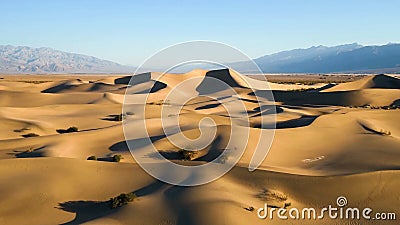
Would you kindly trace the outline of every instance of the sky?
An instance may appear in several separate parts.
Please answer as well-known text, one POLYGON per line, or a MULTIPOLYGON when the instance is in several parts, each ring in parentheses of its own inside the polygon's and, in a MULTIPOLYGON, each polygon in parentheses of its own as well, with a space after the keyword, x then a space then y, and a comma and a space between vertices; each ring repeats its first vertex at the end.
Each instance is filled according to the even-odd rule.
POLYGON ((159 50, 181 42, 195 40, 212 40, 234 46, 253 58, 285 50, 322 45, 330 46, 356 42, 363 45, 380 45, 400 42, 400 12, 400 0, 331 0, 322 1, 314 0, 216 1, 102 1, 80 0, 24 1, 0 1, 0 45, 18 45, 34 47, 49 47, 59 50, 89 55, 127 65, 138 65, 159 50))

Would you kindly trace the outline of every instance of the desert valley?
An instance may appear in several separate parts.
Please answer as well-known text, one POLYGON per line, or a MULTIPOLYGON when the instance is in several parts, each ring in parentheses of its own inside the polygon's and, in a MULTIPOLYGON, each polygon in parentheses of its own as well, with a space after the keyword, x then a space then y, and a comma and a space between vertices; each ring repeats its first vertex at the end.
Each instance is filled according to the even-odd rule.
MULTIPOLYGON (((313 207, 319 210, 326 205, 335 205, 338 196, 346 196, 349 206, 362 208, 369 207, 376 211, 400 213, 399 203, 400 167, 400 79, 394 75, 329 75, 297 76, 294 82, 290 76, 267 76, 270 82, 257 80, 257 76, 245 76, 228 69, 216 71, 196 70, 183 74, 165 74, 155 81, 158 74, 134 75, 132 79, 142 76, 139 82, 129 83, 131 75, 93 75, 89 74, 59 75, 0 75, 0 181, 0 224, 180 224, 397 224, 397 221, 361 220, 299 220, 259 219, 256 211, 266 203, 273 208, 298 208, 313 207), (173 186, 157 180, 145 172, 132 156, 126 143, 123 130, 123 122, 146 121, 148 134, 157 150, 166 158, 174 162, 191 166, 206 163, 225 150, 232 126, 245 127, 242 123, 231 125, 232 116, 239 118, 242 113, 249 121, 245 128, 249 130, 249 139, 244 153, 234 168, 222 177, 210 183, 193 187, 173 186), (162 107, 175 107, 174 103, 165 103, 168 93, 180 82, 194 78, 198 80, 190 91, 196 94, 207 76, 226 82, 239 94, 233 95, 223 91, 212 93, 215 98, 195 97, 180 106, 180 112, 165 118, 178 117, 180 132, 191 139, 199 135, 199 123, 205 116, 213 119, 217 135, 210 145, 195 154, 188 154, 172 144, 162 128, 162 107), (255 149, 256 135, 263 129, 274 129, 275 134, 269 154, 256 170, 251 172, 247 169, 255 149), (149 93, 144 104, 132 104, 128 113, 123 108, 125 92, 134 97, 149 93), (224 102, 243 102, 246 111, 237 109, 233 115, 227 114, 223 104, 215 99, 224 102), (113 199, 124 193, 133 194, 133 201, 113 205, 113 199), (261 119, 270 115, 271 105, 276 119, 276 130, 261 119), (263 98, 263 83, 272 90, 274 100, 263 98), (245 86, 245 79, 260 83, 255 90, 245 86), (146 108, 146 114, 136 110, 141 107, 146 108)), ((139 140, 146 135, 138 132, 135 137, 139 140)))

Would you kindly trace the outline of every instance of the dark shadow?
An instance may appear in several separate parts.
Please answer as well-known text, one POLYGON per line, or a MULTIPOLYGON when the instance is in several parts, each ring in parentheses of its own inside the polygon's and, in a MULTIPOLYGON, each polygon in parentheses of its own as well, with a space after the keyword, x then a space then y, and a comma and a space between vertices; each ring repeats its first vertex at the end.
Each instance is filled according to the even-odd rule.
POLYGON ((149 72, 146 73, 138 74, 137 75, 127 76, 115 79, 114 82, 114 84, 127 84, 134 85, 142 83, 144 83, 151 80, 151 73, 149 72))
POLYGON ((373 129, 365 125, 360 123, 361 127, 367 131, 371 132, 371 133, 379 135, 385 135, 385 134, 384 132, 380 132, 373 129))
POLYGON ((23 151, 19 151, 15 150, 11 153, 9 153, 7 154, 14 155, 18 158, 31 158, 40 157, 44 157, 44 154, 41 150, 45 148, 45 146, 42 147, 30 150, 23 151))
POLYGON ((57 85, 41 91, 41 93, 58 93, 65 90, 69 90, 78 86, 79 85, 71 85, 66 83, 62 83, 64 84, 57 85))
POLYGON ((254 100, 243 98, 239 98, 239 100, 248 102, 253 103, 257 103, 258 105, 259 101, 255 100, 254 100))
POLYGON ((318 116, 312 116, 304 115, 300 117, 300 118, 276 123, 276 129, 294 128, 307 126, 311 124, 318 116))
MULTIPOLYGON (((360 94, 359 89, 354 91, 327 92, 318 92, 300 91, 296 92, 290 91, 273 91, 274 98, 276 102, 281 102, 285 105, 300 106, 304 106, 309 105, 313 107, 318 105, 343 106, 358 106, 365 105, 366 101, 360 94)), ((268 91, 260 90, 251 93, 249 94, 261 97, 264 96, 268 96, 268 91)))
POLYGON ((209 150, 206 155, 200 157, 193 161, 204 161, 208 162, 212 161, 218 157, 224 150, 226 146, 220 147, 218 148, 219 145, 221 141, 221 136, 217 136, 213 142, 212 142, 209 150))
POLYGON ((102 158, 97 158, 97 161, 110 162, 114 162, 112 157, 100 157, 102 158))
MULTIPOLYGON (((169 160, 181 160, 182 158, 182 154, 178 153, 180 152, 170 151, 159 151, 160 154, 165 158, 169 160)), ((155 154, 151 154, 153 155, 149 155, 149 157, 158 158, 157 156, 159 155, 155 154)))
MULTIPOLYGON (((278 122, 276 123, 275 128, 276 129, 294 128, 307 126, 311 124, 318 116, 312 116, 304 115, 299 118, 286 121, 278 122)), ((273 126, 267 126, 259 124, 253 127, 256 128, 260 128, 262 129, 273 128, 273 126)))
POLYGON ((209 104, 195 108, 195 110, 201 110, 206 109, 215 108, 221 105, 221 103, 216 103, 214 104, 209 104))
POLYGON ((37 137, 40 136, 34 133, 27 133, 29 134, 25 134, 21 135, 22 137, 27 138, 33 137, 37 137))
POLYGON ((394 101, 391 105, 392 106, 400 106, 400 99, 398 99, 394 101))
POLYGON ((316 89, 313 91, 317 91, 317 92, 331 88, 337 85, 333 83, 330 83, 326 85, 316 89))
POLYGON ((123 120, 123 115, 121 114, 109 114, 111 115, 107 115, 104 119, 103 117, 101 120, 114 121, 118 121, 118 122, 123 120))
POLYGON ((207 72, 204 79, 198 86, 195 90, 201 95, 205 95, 225 90, 229 87, 233 88, 236 87, 241 87, 232 77, 228 69, 222 69, 220 70, 212 70, 207 72), (222 82, 217 82, 217 80, 221 81, 222 82))
POLYGON ((134 94, 143 94, 154 93, 167 87, 168 86, 164 83, 157 81, 156 80, 151 89, 144 90, 139 92, 135 92, 134 94))
POLYGON ((56 132, 60 134, 69 133, 71 133, 78 132, 78 128, 74 127, 71 127, 67 129, 57 129, 56 132))
POLYGON ((59 203, 58 209, 68 212, 76 213, 76 217, 71 221, 61 224, 64 225, 71 225, 80 224, 114 213, 117 209, 111 209, 109 201, 69 201, 67 202, 59 203))
POLYGON ((116 143, 109 147, 109 150, 114 151, 119 151, 117 152, 125 151, 129 151, 129 149, 126 143, 126 141, 123 141, 116 143))

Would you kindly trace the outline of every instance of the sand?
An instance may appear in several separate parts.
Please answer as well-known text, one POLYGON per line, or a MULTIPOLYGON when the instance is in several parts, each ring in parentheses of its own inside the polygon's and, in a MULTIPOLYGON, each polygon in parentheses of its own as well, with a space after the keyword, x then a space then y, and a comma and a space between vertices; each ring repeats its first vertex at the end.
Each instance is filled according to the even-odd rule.
MULTIPOLYGON (((380 75, 370 75, 354 81, 337 84, 322 83, 309 85, 267 83, 246 77, 229 70, 217 71, 195 70, 186 74, 167 74, 156 80, 160 73, 137 75, 134 85, 127 87, 130 77, 125 75, 102 76, 72 75, 1 76, 0 83, 0 198, 0 224, 255 224, 349 224, 349 220, 281 220, 277 218, 262 220, 257 217, 257 209, 267 204, 272 206, 293 208, 312 207, 319 209, 330 204, 335 205, 337 196, 346 196, 351 207, 370 207, 376 211, 397 213, 399 218, 400 150, 400 110, 393 106, 399 105, 400 93, 400 80, 394 76, 380 75), (136 162, 126 146, 122 123, 114 118, 122 112, 122 105, 126 89, 132 96, 128 99, 132 113, 127 121, 134 127, 145 120, 148 134, 159 152, 174 162, 189 165, 198 165, 212 160, 226 147, 231 129, 241 127, 249 130, 249 142, 243 155, 236 166, 224 176, 211 183, 195 187, 179 187, 163 183, 148 175, 136 162), (180 111, 162 119, 167 122, 177 117, 181 131, 171 133, 169 138, 182 134, 191 139, 199 136, 198 124, 205 117, 212 118, 219 139, 211 140, 213 144, 204 149, 190 161, 181 161, 179 153, 180 148, 171 143, 161 127, 161 112, 164 105, 159 101, 167 98, 168 93, 187 79, 193 79, 185 93, 196 96, 185 104, 171 102, 169 107, 183 107, 180 111), (271 106, 276 110, 276 131, 269 154, 256 171, 249 172, 248 167, 256 147, 258 135, 262 129, 271 129, 271 106), (204 91, 204 77, 219 78, 239 93, 231 96, 227 89, 211 94, 218 97, 223 104, 212 98, 197 96, 196 91, 204 91), (138 198, 126 205, 112 210, 107 202, 110 198, 126 192, 135 192, 138 198), (275 101, 267 98, 264 90, 269 87, 273 90, 275 101), (111 157, 117 153, 123 156, 122 162, 111 162, 111 157), (65 133, 61 131, 73 126, 78 127, 79 132, 65 133), (98 157, 99 161, 85 160, 92 155, 98 157), (249 125, 245 121, 243 113, 248 113, 249 125), (34 132, 37 137, 23 137, 34 132), (249 88, 249 83, 257 87, 254 91, 249 88), (143 101, 148 91, 147 104, 143 101), (146 114, 140 111, 145 106, 146 114)), ((396 221, 354 220, 350 224, 397 224, 396 221)), ((147 134, 138 131, 132 141, 139 143, 147 134)), ((240 145, 241 139, 236 137, 233 144, 240 145)))

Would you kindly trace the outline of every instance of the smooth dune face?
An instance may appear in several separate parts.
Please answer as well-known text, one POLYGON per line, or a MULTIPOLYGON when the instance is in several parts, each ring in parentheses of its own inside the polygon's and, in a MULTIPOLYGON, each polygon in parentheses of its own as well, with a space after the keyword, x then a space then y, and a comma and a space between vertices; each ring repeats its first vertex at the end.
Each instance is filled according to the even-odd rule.
MULTIPOLYGON (((398 107, 400 99, 400 79, 384 75, 368 76, 359 80, 342 84, 294 85, 269 83, 245 77, 230 70, 213 71, 195 70, 186 74, 169 74, 149 73, 134 76, 130 86, 130 76, 103 77, 99 76, 60 77, 52 76, 5 76, 0 81, 0 197, 0 224, 268 224, 349 224, 349 220, 299 220, 259 219, 256 211, 266 203, 272 207, 293 208, 314 207, 318 210, 330 204, 336 206, 337 196, 345 196, 352 207, 369 208, 382 212, 396 212, 400 218, 399 201, 400 169, 400 115, 398 107), (241 146, 245 137, 231 138, 232 129, 247 129, 248 135, 244 153, 235 167, 224 176, 211 183, 194 187, 178 187, 161 182, 146 173, 132 156, 126 143, 121 119, 133 128, 145 123, 146 131, 136 130, 128 140, 133 143, 137 151, 147 151, 150 146, 144 139, 149 136, 152 144, 161 155, 174 163, 191 166, 204 164, 213 160, 230 145, 241 146), (196 154, 184 160, 180 149, 170 140, 186 138, 195 139, 201 135, 199 125, 204 118, 209 118, 214 122, 201 125, 208 129, 215 128, 216 135, 196 154), (249 172, 248 167, 256 149, 260 132, 273 130, 276 126, 275 135, 268 155, 257 170, 249 172), (125 206, 115 209, 109 207, 108 199, 129 192, 135 192, 138 198, 125 206), (190 100, 185 102, 174 101, 164 102, 172 91, 187 80, 191 80, 182 92, 182 96, 191 96, 190 100), (207 83, 205 76, 220 80, 235 90, 235 94, 223 88, 210 94, 206 89, 213 83, 207 83), (112 162, 112 155, 122 155, 122 162, 112 162), (265 94, 267 89, 273 89, 274 99, 265 94), (163 122, 173 130, 167 133, 162 126, 163 122), (78 127, 78 132, 65 132, 70 127, 78 127), (171 113, 163 114, 163 107, 171 108, 171 113), (89 156, 97 156, 98 161, 86 160, 89 156), (174 121, 178 122, 179 130, 174 129, 174 121), (127 107, 121 116, 124 100, 127 107), (202 92, 213 96, 207 98, 202 92), (125 91, 129 96, 124 98, 125 91)), ((360 220, 353 224, 397 224, 396 221, 360 220)))

